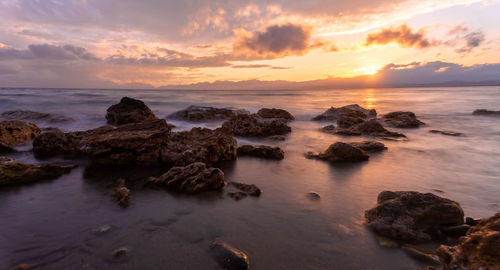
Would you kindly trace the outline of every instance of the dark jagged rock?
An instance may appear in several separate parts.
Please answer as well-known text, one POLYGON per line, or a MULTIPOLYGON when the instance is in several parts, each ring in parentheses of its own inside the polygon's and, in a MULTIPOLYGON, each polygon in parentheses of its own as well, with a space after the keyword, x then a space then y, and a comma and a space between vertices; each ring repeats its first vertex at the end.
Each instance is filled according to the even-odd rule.
POLYGON ((313 120, 320 121, 336 121, 343 117, 349 117, 357 119, 364 119, 376 117, 377 114, 375 109, 368 110, 363 108, 357 104, 349 105, 337 108, 332 107, 326 111, 324 113, 313 118, 313 120))
POLYGON ((387 148, 383 143, 375 141, 364 141, 362 142, 354 142, 350 143, 352 146, 360 148, 368 152, 379 152, 387 149, 387 148))
POLYGON ((205 164, 200 162, 196 162, 183 167, 173 167, 166 173, 157 178, 153 177, 149 178, 149 183, 164 187, 170 190, 191 193, 197 193, 209 190, 221 190, 226 183, 224 180, 224 174, 219 168, 206 168, 205 164))
POLYGON ((121 178, 117 180, 117 185, 114 189, 113 187, 112 195, 118 201, 121 206, 125 207, 129 205, 129 200, 131 192, 126 186, 125 183, 125 179, 121 178))
POLYGON ((31 142, 35 137, 41 133, 41 129, 33 124, 15 120, 8 120, 6 121, 0 121, 0 144, 5 146, 5 148, 14 146, 20 144, 31 142))
POLYGON ((51 123, 66 122, 74 120, 70 117, 46 113, 37 112, 28 110, 15 110, 3 112, 0 116, 5 119, 12 120, 35 121, 42 121, 51 123))
POLYGON ((157 118, 154 114, 142 101, 135 99, 127 97, 123 97, 118 104, 113 105, 107 109, 106 119, 108 124, 116 125, 120 125, 133 123, 137 123, 148 120, 156 120, 157 118))
POLYGON ((13 159, 8 158, 0 156, 0 186, 23 184, 36 182, 46 180, 54 179, 62 175, 70 172, 75 166, 71 165, 46 164, 40 165, 36 165, 20 163, 13 159))
POLYGON ((161 119, 123 125, 118 127, 106 126, 87 131, 63 133, 59 130, 51 130, 43 133, 36 138, 33 144, 35 155, 40 156, 69 155, 81 155, 89 157, 95 164, 114 165, 130 165, 153 166, 163 165, 172 166, 184 166, 194 162, 203 162, 209 164, 224 160, 234 160, 236 156, 236 141, 234 137, 219 130, 214 130, 199 128, 194 128, 190 131, 171 133, 168 124, 161 119))
POLYGON ((448 226, 460 225, 464 223, 464 215, 463 211, 458 203, 451 200, 440 197, 430 193, 423 193, 408 191, 399 191, 395 192, 385 191, 379 194, 377 199, 378 203, 375 207, 365 212, 365 217, 367 221, 367 225, 379 234, 401 240, 412 240, 419 241, 430 240, 435 238, 441 227, 448 226))
POLYGON ((498 213, 493 216, 483 220, 468 230, 467 235, 460 238, 457 246, 449 246, 443 245, 436 251, 443 265, 443 269, 448 270, 464 270, 468 269, 473 270, 492 270, 500 269, 500 213, 498 213))
POLYGON ((440 265, 440 261, 438 256, 437 256, 435 251, 429 249, 414 245, 408 244, 404 244, 400 247, 404 252, 413 258, 420 261, 431 264, 436 265, 440 265))
POLYGON ((463 134, 463 133, 451 131, 432 130, 428 131, 431 133, 435 133, 449 136, 462 136, 463 134))
POLYGON ((251 145, 244 145, 239 147, 238 146, 237 152, 239 156, 248 156, 264 158, 269 159, 273 159, 280 160, 284 158, 284 152, 281 148, 277 147, 273 147, 264 145, 255 146, 251 145))
POLYGON ((320 195, 316 192, 309 192, 305 194, 306 197, 311 200, 319 200, 321 199, 320 195))
POLYGON ((291 132, 291 128, 287 124, 287 120, 280 118, 263 118, 255 114, 250 115, 238 115, 225 122, 222 127, 222 129, 237 136, 250 137, 263 137, 277 135, 283 135, 291 132))
POLYGON ((229 192, 228 195, 235 200, 238 201, 246 197, 248 194, 242 191, 236 191, 232 192, 229 192))
POLYGON ((337 122, 337 126, 340 128, 349 128, 353 126, 361 123, 364 122, 364 118, 358 117, 354 117, 343 115, 342 115, 338 118, 337 122))
POLYGON ((392 112, 385 115, 383 117, 385 123, 393 127, 400 128, 416 128, 424 124, 424 123, 417 119, 416 115, 412 112, 406 111, 395 111, 397 112, 392 112))
POLYGON ((358 136, 363 135, 375 137, 388 138, 386 139, 393 138, 402 138, 407 137, 403 134, 399 133, 390 131, 383 127, 381 123, 375 119, 370 119, 357 124, 352 126, 348 128, 339 128, 332 125, 329 125, 322 128, 320 130, 326 133, 338 135, 349 136, 358 136))
POLYGON ((212 244, 210 249, 214 255, 216 260, 222 268, 229 270, 245 270, 249 269, 249 260, 246 254, 239 250, 231 246, 226 243, 218 241, 212 242, 212 244))
POLYGON ((337 142, 331 145, 330 145, 328 149, 324 152, 318 154, 308 153, 306 155, 307 158, 319 159, 332 162, 354 162, 365 161, 369 159, 368 153, 362 149, 359 148, 347 143, 337 142))
POLYGON ((263 118, 278 118, 285 119, 290 121, 295 119, 293 115, 287 111, 282 109, 272 108, 261 108, 256 114, 263 118))
POLYGON ((472 114, 474 115, 478 115, 493 116, 500 116, 500 111, 496 111, 483 109, 476 109, 478 110, 474 110, 472 114))
POLYGON ((337 128, 337 127, 333 125, 329 125, 320 129, 320 131, 327 133, 336 135, 351 136, 360 136, 361 134, 359 131, 351 128, 337 128))
POLYGON ((190 106, 183 110, 175 112, 166 118, 173 119, 178 119, 182 120, 195 122, 206 121, 223 120, 227 120, 236 115, 241 114, 248 114, 248 112, 243 110, 235 110, 227 108, 219 108, 199 106, 190 106))
POLYGON ((17 151, 11 146, 1 141, 0 142, 0 153, 12 153, 17 151))
POLYGON ((257 197, 261 195, 262 191, 262 190, 255 185, 253 184, 247 184, 236 182, 230 182, 231 186, 232 185, 242 192, 243 192, 248 195, 257 197))
POLYGON ((470 217, 466 217, 465 222, 465 224, 472 226, 475 226, 481 222, 481 219, 478 219, 470 217))

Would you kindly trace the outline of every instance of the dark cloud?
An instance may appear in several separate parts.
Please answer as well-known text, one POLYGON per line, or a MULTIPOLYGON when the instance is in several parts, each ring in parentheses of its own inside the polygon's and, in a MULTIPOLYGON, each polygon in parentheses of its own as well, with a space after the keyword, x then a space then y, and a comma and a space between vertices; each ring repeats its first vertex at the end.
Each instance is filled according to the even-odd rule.
POLYGON ((59 46, 47 44, 33 44, 29 45, 27 50, 21 50, 9 48, 0 48, 0 60, 33 60, 37 59, 50 60, 98 60, 98 58, 93 54, 89 52, 84 48, 71 45, 59 46))
POLYGON ((369 46, 375 44, 384 45, 390 43, 396 43, 403 47, 414 47, 422 49, 430 46, 434 44, 425 36, 425 31, 421 29, 417 31, 414 31, 409 27, 405 24, 404 24, 396 28, 388 28, 382 29, 376 33, 368 34, 365 40, 366 45, 369 46))
POLYGON ((459 49, 457 49, 457 52, 461 53, 465 53, 470 52, 475 48, 480 46, 483 42, 485 38, 484 34, 480 31, 476 31, 474 32, 468 33, 463 37, 465 42, 465 46, 459 49))
POLYGON ((287 24, 283 25, 273 25, 268 27, 262 32, 259 31, 251 33, 241 33, 237 40, 233 46, 233 52, 236 54, 254 54, 264 56, 271 55, 276 57, 280 57, 288 55, 302 55, 310 49, 310 38, 311 36, 309 28, 303 26, 291 24, 287 24))

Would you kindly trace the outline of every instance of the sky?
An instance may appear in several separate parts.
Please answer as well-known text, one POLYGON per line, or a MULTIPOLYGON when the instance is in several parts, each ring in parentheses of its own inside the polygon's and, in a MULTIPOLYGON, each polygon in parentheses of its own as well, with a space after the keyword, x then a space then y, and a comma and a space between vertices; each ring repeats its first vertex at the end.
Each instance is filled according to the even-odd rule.
POLYGON ((397 86, 455 81, 500 81, 500 0, 494 0, 369 0, 257 0, 253 1, 205 0, 0 0, 0 87, 122 88, 253 88, 279 84, 315 87, 322 83, 397 86))

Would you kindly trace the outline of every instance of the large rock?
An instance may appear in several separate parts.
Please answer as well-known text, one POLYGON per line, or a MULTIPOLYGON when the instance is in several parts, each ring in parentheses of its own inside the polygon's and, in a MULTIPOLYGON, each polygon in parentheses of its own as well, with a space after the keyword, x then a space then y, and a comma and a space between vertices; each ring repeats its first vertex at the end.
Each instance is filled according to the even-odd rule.
POLYGON ((228 108, 219 108, 199 106, 190 106, 183 110, 173 113, 166 118, 173 119, 178 119, 182 120, 195 122, 206 121, 227 120, 236 115, 241 114, 248 114, 248 112, 243 110, 235 110, 228 108))
POLYGON ((39 165, 26 164, 18 162, 16 160, 0 156, 0 186, 23 184, 41 181, 42 180, 47 180, 56 178, 64 174, 69 173, 74 166, 70 165, 47 164, 39 165))
POLYGON ((270 159, 275 159, 280 160, 284 158, 284 152, 281 148, 277 147, 273 147, 264 145, 255 146, 251 145, 244 145, 239 147, 238 146, 237 152, 239 156, 250 156, 263 158, 270 159))
POLYGON ((377 114, 375 109, 368 110, 363 108, 357 104, 349 105, 337 108, 332 107, 326 111, 324 113, 313 118, 313 120, 320 121, 335 121, 339 120, 339 118, 343 117, 347 117, 359 119, 363 119, 376 117, 377 114))
POLYGON ((183 167, 173 167, 166 173, 157 178, 153 177, 149 178, 149 183, 164 187, 170 190, 191 193, 197 193, 210 190, 220 190, 224 187, 226 183, 224 180, 224 174, 219 168, 206 168, 205 163, 197 162, 183 167))
POLYGON ((41 129, 33 124, 15 120, 10 121, 0 121, 0 143, 1 143, 7 146, 11 146, 31 142, 35 137, 41 133, 41 129))
POLYGON ((81 155, 89 157, 94 163, 110 165, 130 165, 153 166, 161 165, 174 166, 183 166, 195 162, 203 162, 210 164, 224 160, 232 160, 236 158, 236 141, 234 137, 219 130, 214 130, 198 128, 194 128, 190 131, 171 133, 169 125, 163 119, 123 125, 118 127, 106 126, 87 131, 64 133, 58 130, 47 131, 38 136, 33 143, 34 151, 37 156, 71 155, 81 155))
POLYGON ((337 142, 329 146, 327 150, 323 152, 318 154, 308 153, 306 155, 307 158, 311 158, 324 160, 332 162, 354 162, 365 161, 369 159, 368 153, 362 149, 354 146, 350 144, 341 142, 337 142))
POLYGON ((220 265, 223 269, 232 270, 245 270, 249 269, 249 261, 247 255, 243 252, 231 246, 226 243, 218 241, 214 241, 211 246, 211 250, 214 255, 216 260, 220 265))
POLYGON ((263 118, 280 118, 285 119, 290 121, 295 119, 293 115, 287 111, 282 109, 272 108, 261 108, 256 114, 263 118))
POLYGON ((123 97, 118 104, 113 105, 107 109, 106 119, 108 124, 116 125, 120 125, 132 123, 137 123, 148 120, 154 120, 158 118, 154 114, 142 101, 135 99, 127 97, 123 97))
POLYGON ((373 208, 365 212, 365 216, 367 221, 367 225, 379 234, 401 240, 410 240, 421 241, 430 240, 438 236, 441 227, 460 225, 464 223, 464 214, 462 209, 457 202, 428 193, 423 193, 408 191, 399 191, 395 192, 385 191, 379 194, 377 200, 378 204, 373 208))
POLYGON ((401 133, 390 131, 383 127, 379 121, 375 119, 369 119, 358 124, 354 124, 354 125, 348 128, 343 128, 337 127, 333 125, 329 125, 322 128, 320 130, 326 133, 338 135, 349 136, 357 136, 364 135, 374 137, 379 137, 387 139, 400 138, 405 138, 406 136, 401 133))
POLYGON ((255 114, 250 115, 238 115, 225 122, 222 127, 226 132, 231 133, 237 136, 250 137, 261 137, 277 135, 283 135, 291 132, 291 128, 287 124, 287 120, 282 118, 263 118, 255 114))
POLYGON ((406 111, 395 111, 397 112, 392 112, 385 115, 383 117, 384 122, 389 125, 393 127, 400 128, 418 128, 419 126, 424 124, 424 123, 417 119, 416 115, 412 112, 406 111))
POLYGON ((365 141, 361 142, 356 142, 348 143, 355 147, 360 148, 368 152, 379 152, 387 149, 387 148, 383 143, 375 141, 365 141))
POLYGON ((474 115, 478 115, 495 116, 500 116, 500 111, 496 111, 483 109, 476 109, 478 110, 474 110, 472 114, 474 115))
POLYGON ((443 265, 443 269, 448 270, 467 270, 465 269, 475 270, 500 269, 500 213, 498 213, 493 216, 483 220, 477 225, 470 228, 465 236, 461 237, 457 246, 449 246, 443 245, 436 251, 443 265))
POLYGON ((42 121, 52 123, 65 122, 74 120, 70 117, 46 113, 37 112, 28 110, 14 110, 10 111, 3 112, 0 116, 5 119, 12 120, 36 121, 42 121))

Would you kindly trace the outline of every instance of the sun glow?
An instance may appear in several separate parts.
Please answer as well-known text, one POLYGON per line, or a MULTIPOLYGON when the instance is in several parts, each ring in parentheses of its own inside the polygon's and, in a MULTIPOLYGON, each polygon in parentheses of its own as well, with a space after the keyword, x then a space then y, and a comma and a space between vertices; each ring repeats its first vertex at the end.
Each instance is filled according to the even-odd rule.
POLYGON ((357 75, 373 75, 377 74, 380 69, 380 67, 378 66, 364 66, 366 67, 357 68, 359 69, 354 69, 353 72, 357 75))

